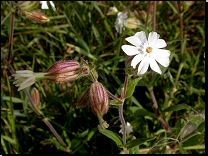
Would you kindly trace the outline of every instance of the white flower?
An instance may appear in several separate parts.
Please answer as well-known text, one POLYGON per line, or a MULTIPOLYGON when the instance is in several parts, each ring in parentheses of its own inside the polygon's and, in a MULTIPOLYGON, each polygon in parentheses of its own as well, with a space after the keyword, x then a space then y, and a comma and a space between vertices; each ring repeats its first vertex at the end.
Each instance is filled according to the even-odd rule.
POLYGON ((16 81, 12 83, 15 84, 16 87, 20 87, 18 89, 18 91, 26 88, 30 86, 36 82, 34 81, 36 81, 34 72, 29 70, 22 70, 20 71, 16 71, 16 74, 11 75, 15 78, 16 81))
MULTIPOLYGON (((128 135, 132 132, 133 132, 131 124, 128 122, 127 121, 126 128, 126 134, 128 135)), ((122 125, 120 125, 121 129, 119 132, 119 133, 123 134, 123 130, 122 125)))
POLYGON ((151 69, 160 74, 162 73, 161 69, 160 69, 158 64, 159 62, 162 66, 166 67, 168 66, 170 62, 169 58, 170 54, 170 52, 169 50, 161 49, 159 48, 163 48, 167 46, 166 42, 162 39, 158 39, 160 35, 155 32, 150 32, 148 37, 148 41, 147 39, 144 31, 140 31, 142 32, 137 32, 134 36, 128 37, 125 39, 129 42, 135 46, 126 45, 122 45, 122 50, 129 56, 134 56, 133 60, 132 58, 131 67, 132 65, 134 69, 138 66, 138 75, 141 75, 145 73, 148 69, 148 68, 150 64, 151 69))
POLYGON ((121 34, 122 33, 122 29, 126 30, 125 29, 124 27, 123 29, 123 25, 127 25, 127 21, 125 20, 128 16, 127 17, 127 13, 119 12, 115 23, 115 27, 117 31, 117 32, 121 34))
POLYGON ((19 91, 28 87, 32 85, 36 82, 36 80, 47 78, 47 77, 44 76, 48 73, 41 73, 43 72, 37 73, 32 72, 34 71, 26 70, 19 70, 21 71, 16 71, 16 73, 11 75, 15 78, 16 81, 12 83, 15 84, 16 87, 19 87, 18 90, 19 91))
MULTIPOLYGON (((49 9, 48 4, 47 6, 47 1, 40 1, 41 5, 42 4, 41 8, 44 9, 49 9)), ((54 3, 51 1, 49 1, 50 4, 54 12, 55 10, 56 12, 56 9, 54 3)))
POLYGON ((115 7, 110 7, 108 12, 107 15, 115 15, 118 11, 116 7, 114 6, 115 7))

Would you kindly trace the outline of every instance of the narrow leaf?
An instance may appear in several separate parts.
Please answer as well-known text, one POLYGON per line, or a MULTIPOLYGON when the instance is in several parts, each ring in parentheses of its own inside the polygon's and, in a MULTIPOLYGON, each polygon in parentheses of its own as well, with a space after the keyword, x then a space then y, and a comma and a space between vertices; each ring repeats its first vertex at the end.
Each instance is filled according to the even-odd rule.
POLYGON ((147 141, 153 140, 155 138, 140 138, 133 140, 127 143, 126 147, 129 149, 133 148, 146 142, 147 141))
POLYGON ((176 111, 184 109, 190 109, 188 105, 184 104, 178 104, 180 105, 172 106, 171 106, 167 108, 164 110, 162 111, 165 112, 176 111))
POLYGON ((123 143, 121 137, 117 134, 109 130, 103 129, 105 130, 101 130, 100 126, 98 126, 98 128, 99 132, 111 139, 116 143, 118 147, 122 148, 123 147, 123 143))
POLYGON ((111 100, 110 103, 110 105, 122 105, 123 103, 124 102, 119 102, 115 100, 111 100))

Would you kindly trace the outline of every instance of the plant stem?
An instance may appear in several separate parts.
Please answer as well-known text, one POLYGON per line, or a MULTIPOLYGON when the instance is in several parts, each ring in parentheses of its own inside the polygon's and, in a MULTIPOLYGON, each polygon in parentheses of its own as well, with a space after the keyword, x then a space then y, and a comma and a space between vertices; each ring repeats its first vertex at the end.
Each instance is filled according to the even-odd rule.
POLYGON ((61 144, 65 147, 67 147, 67 146, 63 141, 56 131, 50 123, 45 117, 43 120, 45 123, 49 128, 54 135, 61 144))
MULTIPOLYGON (((66 147, 66 145, 56 131, 47 119, 42 120, 45 122, 45 123, 49 128, 54 135, 61 144, 65 147, 66 147)), ((23 89, 24 92, 28 98, 29 101, 32 108, 37 115, 43 115, 41 116, 45 117, 45 115, 40 113, 40 111, 36 109, 35 105, 29 93, 26 89, 23 89)), ((8 68, 11 73, 11 74, 15 74, 15 71, 14 70, 8 61, 3 56, 1 57, 2 59, 1 61, 6 64, 8 68)))
POLYGON ((121 98, 123 102, 123 104, 121 105, 119 105, 119 117, 122 124, 123 134, 123 142, 124 146, 123 151, 124 149, 125 154, 129 154, 128 150, 126 148, 126 125, 125 120, 123 116, 123 106, 125 99, 126 92, 128 81, 128 76, 127 73, 125 77, 124 88, 122 88, 121 94, 121 98))
MULTIPOLYGON (((150 92, 155 108, 154 106, 155 110, 155 113, 158 119, 164 126, 167 130, 167 132, 170 132, 171 131, 171 127, 170 129, 169 125, 166 124, 164 120, 159 114, 158 106, 157 101, 154 94, 152 82, 151 82, 153 78, 153 71, 151 68, 150 80, 151 84, 150 85, 150 92)), ((156 6, 157 2, 155 0, 153 7, 153 31, 156 31, 156 6)))
POLYGON ((156 7, 157 1, 154 1, 153 8, 153 31, 156 31, 156 7))
POLYGON ((147 16, 145 24, 145 27, 149 26, 148 25, 149 14, 150 14, 151 1, 149 1, 148 4, 147 12, 147 16))
MULTIPOLYGON (((180 29, 181 33, 181 37, 182 39, 184 35, 183 34, 183 16, 182 12, 183 8, 181 7, 183 7, 182 3, 184 2, 180 1, 180 6, 179 4, 180 8, 180 13, 179 11, 180 19, 180 29)), ((181 61, 183 61, 183 40, 181 40, 181 61)))
POLYGON ((9 50, 8 57, 7 61, 9 62, 11 53, 13 38, 14 26, 14 12, 13 5, 13 1, 9 2, 11 3, 11 17, 10 30, 9 45, 9 50))

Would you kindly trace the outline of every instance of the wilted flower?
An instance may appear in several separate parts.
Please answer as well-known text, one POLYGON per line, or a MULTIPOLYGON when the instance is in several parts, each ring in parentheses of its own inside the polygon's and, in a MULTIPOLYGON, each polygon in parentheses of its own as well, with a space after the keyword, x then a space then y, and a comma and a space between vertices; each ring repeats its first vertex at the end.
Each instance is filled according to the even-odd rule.
MULTIPOLYGON (((131 124, 128 122, 127 121, 126 128, 126 134, 128 135, 132 132, 133 132, 131 124)), ((121 129, 119 132, 119 133, 123 134, 123 127, 124 126, 120 125, 121 129)))
POLYGON ((117 31, 117 32, 121 34, 123 29, 125 30, 125 28, 122 28, 124 27, 122 26, 127 24, 127 21, 125 20, 127 17, 127 13, 119 12, 117 16, 117 18, 115 23, 115 27, 117 31))
POLYGON ((118 11, 116 7, 114 6, 112 7, 110 7, 108 12, 107 15, 115 15, 118 11))
POLYGON ((25 18, 27 18, 33 21, 41 23, 50 21, 50 19, 44 14, 36 10, 31 10, 33 11, 26 11, 20 12, 22 17, 25 18))
POLYGON ((166 67, 168 66, 170 62, 169 58, 170 54, 170 52, 169 50, 161 49, 159 48, 163 48, 167 46, 166 42, 162 39, 158 39, 160 35, 155 32, 150 32, 149 34, 148 41, 147 39, 144 31, 142 31, 137 33, 133 36, 126 38, 126 40, 135 46, 126 45, 122 45, 122 50, 129 56, 134 56, 134 57, 131 62, 131 66, 135 69, 138 64, 138 75, 142 75, 148 70, 149 64, 152 69, 153 70, 158 73, 161 74, 162 72, 157 63, 157 62, 161 64, 162 66, 166 67))
MULTIPOLYGON (((42 4, 41 8, 44 9, 49 9, 48 4, 47 6, 47 1, 40 1, 41 5, 42 4)), ((54 12, 55 10, 56 12, 56 9, 54 3, 51 1, 49 1, 50 4, 54 12)))

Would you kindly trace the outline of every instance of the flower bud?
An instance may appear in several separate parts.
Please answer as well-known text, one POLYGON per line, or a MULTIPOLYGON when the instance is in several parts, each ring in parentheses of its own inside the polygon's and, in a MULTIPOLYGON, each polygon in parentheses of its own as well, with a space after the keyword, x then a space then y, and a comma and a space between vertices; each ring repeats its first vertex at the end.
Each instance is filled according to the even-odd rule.
POLYGON ((126 73, 130 75, 137 75, 137 71, 139 64, 137 65, 135 69, 131 66, 131 62, 132 60, 135 56, 136 55, 132 56, 126 56, 126 73))
POLYGON ((41 106, 40 97, 39 96, 39 92, 34 86, 31 91, 31 95, 34 103, 35 105, 36 106, 40 108, 41 106))
POLYGON ((115 7, 110 7, 108 12, 107 15, 116 15, 118 12, 117 8, 114 6, 115 7))
POLYGON ((108 108, 108 99, 107 92, 103 85, 102 84, 98 82, 94 82, 94 84, 93 82, 90 88, 90 98, 92 110, 97 117, 98 117, 100 124, 101 128, 104 129, 108 128, 109 125, 103 120, 103 116, 106 112, 107 114, 108 108))
POLYGON ((128 18, 126 19, 127 23, 128 24, 124 25, 126 28, 133 29, 138 28, 139 25, 141 25, 141 22, 135 18, 128 18))
POLYGON ((74 61, 66 61, 64 62, 59 62, 53 65, 46 70, 45 73, 48 73, 45 76, 48 78, 46 79, 56 82, 64 82, 76 79, 80 77, 81 75, 82 68, 81 67, 79 63, 80 62, 74 61))
POLYGON ((86 106, 89 102, 90 104, 90 99, 89 95, 90 91, 89 93, 90 88, 86 89, 85 91, 81 96, 77 103, 76 108, 80 108, 86 106))
POLYGON ((30 11, 35 9, 35 7, 36 9, 39 4, 39 1, 18 1, 18 8, 22 11, 30 11))
POLYGON ((44 14, 36 10, 31 10, 33 11, 26 11, 20 12, 21 16, 24 18, 28 18, 30 20, 37 22, 42 23, 50 21, 50 19, 44 14))

